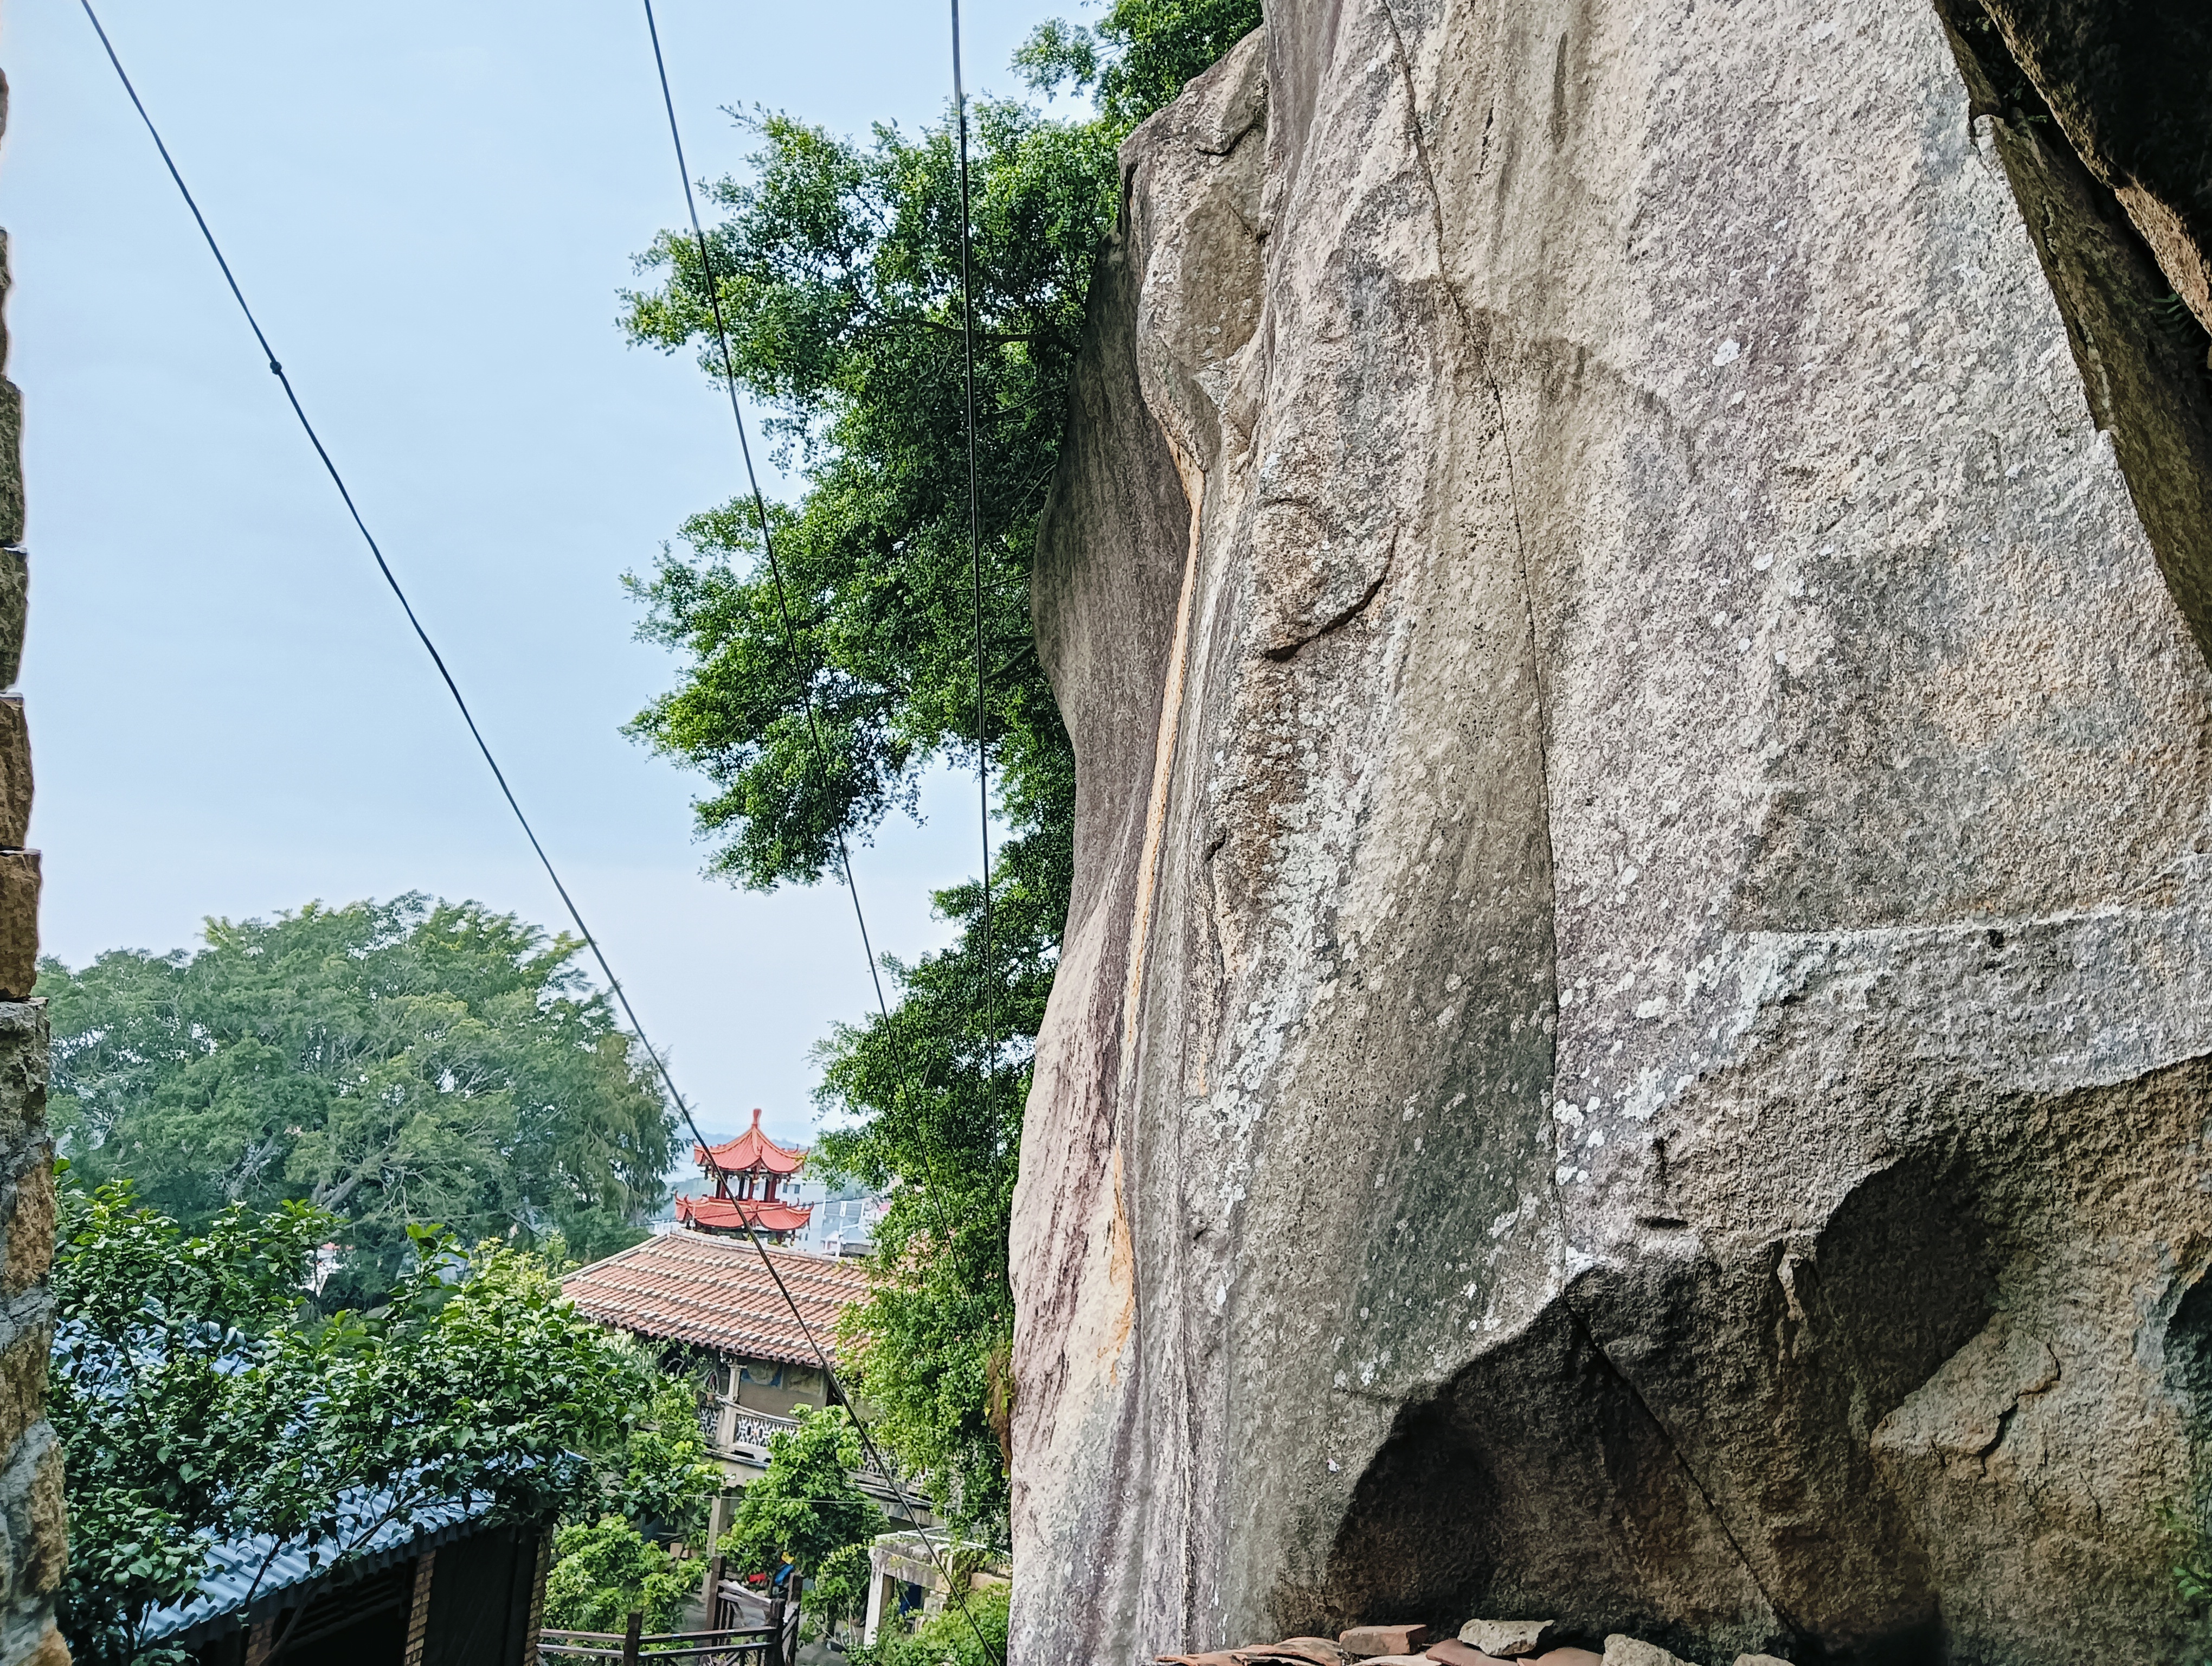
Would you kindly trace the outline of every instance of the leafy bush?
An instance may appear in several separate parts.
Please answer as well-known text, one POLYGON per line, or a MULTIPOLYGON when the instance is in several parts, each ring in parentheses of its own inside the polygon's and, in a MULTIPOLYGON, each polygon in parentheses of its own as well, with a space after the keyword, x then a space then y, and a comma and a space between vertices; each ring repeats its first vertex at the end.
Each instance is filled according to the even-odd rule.
POLYGON ((619 1517, 607 1516, 593 1524, 567 1525, 557 1532, 545 1593, 545 1624, 557 1628, 617 1633, 623 1631, 629 1613, 641 1612, 645 1632, 672 1631, 700 1583, 690 1565, 679 1562, 619 1517))
POLYGON ((709 1458, 689 1384, 659 1375, 658 1361, 639 1346, 626 1345, 636 1378, 655 1383, 647 1406, 629 1435, 623 1474, 616 1502, 625 1518, 653 1528, 660 1535, 691 1540, 705 1529, 709 1500, 723 1486, 721 1468, 709 1458))
POLYGON ((863 1541, 844 1546, 823 1558, 802 1598, 802 1614, 811 1636, 825 1640, 842 1625, 864 1619, 868 1600, 871 1573, 870 1544, 863 1541))
POLYGON ((964 1614, 958 1605, 949 1602, 944 1613, 925 1619, 909 1633, 886 1620, 873 1647, 852 1651, 851 1666, 999 1666, 1006 1657, 1010 1588, 994 1585, 968 1593, 964 1614))
POLYGON ((772 1436, 766 1472, 745 1487, 730 1526, 718 1547, 735 1577, 773 1573, 788 1560, 810 1583, 820 1576, 832 1554, 854 1544, 864 1547, 887 1525, 880 1510, 853 1481, 849 1471, 861 1461, 860 1447, 853 1423, 843 1408, 799 1413, 797 1429, 772 1436))
MULTIPOLYGON (((690 1510, 719 1478, 661 1424, 660 1384, 628 1346, 577 1314, 538 1258, 492 1242, 465 1250, 438 1231, 410 1228, 413 1264, 374 1309, 319 1316, 305 1293, 317 1250, 336 1224, 328 1213, 294 1201, 263 1215, 235 1205, 196 1235, 116 1184, 59 1195, 49 1412, 64 1446, 68 1511, 79 1527, 59 1600, 64 1632, 80 1666, 117 1666, 142 1658, 141 1631, 152 1612, 198 1584, 213 1543, 264 1532, 289 1543, 325 1546, 325 1566, 342 1561, 386 1523, 459 1497, 487 1502, 495 1518, 539 1522, 566 1513, 637 1517, 690 1510)), ((690 1425, 681 1391, 671 1403, 690 1425)))

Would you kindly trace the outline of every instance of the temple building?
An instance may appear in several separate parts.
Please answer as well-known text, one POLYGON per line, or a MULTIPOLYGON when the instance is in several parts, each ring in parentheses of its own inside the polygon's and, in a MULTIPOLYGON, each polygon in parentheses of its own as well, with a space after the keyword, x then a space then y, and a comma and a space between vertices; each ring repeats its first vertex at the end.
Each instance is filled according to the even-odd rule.
MULTIPOLYGON (((797 1419, 836 1402, 836 1393, 823 1368, 824 1351, 836 1354, 841 1315, 869 1295, 871 1270, 860 1259, 808 1253, 790 1242, 810 1225, 814 1207, 791 1200, 807 1153, 779 1147, 761 1131, 758 1110, 743 1136, 693 1152, 714 1183, 710 1195, 675 1199, 676 1220, 641 1242, 566 1275, 562 1288, 582 1314, 653 1345, 664 1371, 696 1389, 702 1434, 724 1474, 726 1490, 711 1515, 709 1542, 719 1538, 737 1491, 766 1471, 771 1439, 798 1426, 797 1419), (757 1247, 745 1235, 748 1222, 763 1242, 757 1247)), ((929 1512, 868 1462, 853 1478, 902 1529, 930 1523, 929 1512)))
POLYGON ((808 1225, 812 1207, 778 1199, 778 1187, 795 1176, 805 1164, 806 1152, 782 1148, 769 1140, 760 1128, 761 1110, 755 1108, 750 1128, 740 1137, 711 1147, 694 1146, 694 1158, 714 1179, 714 1192, 708 1197, 677 1197, 675 1205, 678 1224, 702 1231, 743 1236, 747 1225, 769 1243, 784 1244, 808 1225))
MULTIPOLYGON (((562 1291, 588 1317, 644 1340, 659 1352, 663 1371, 695 1386, 702 1434, 730 1488, 740 1488, 765 1472, 771 1438, 796 1426, 797 1417, 833 1402, 818 1349, 836 1350, 840 1316, 869 1294, 869 1268, 861 1261, 810 1254, 793 1248, 756 1248, 733 1226, 720 1231, 685 1226, 654 1236, 564 1277, 562 1291)), ((914 1524, 907 1512, 918 1502, 911 1487, 903 1500, 884 1475, 866 1464, 853 1478, 902 1527, 914 1524)), ((718 1505, 710 1540, 718 1538, 727 1515, 718 1505)), ((767 1200, 732 1198, 732 1207, 767 1200)))

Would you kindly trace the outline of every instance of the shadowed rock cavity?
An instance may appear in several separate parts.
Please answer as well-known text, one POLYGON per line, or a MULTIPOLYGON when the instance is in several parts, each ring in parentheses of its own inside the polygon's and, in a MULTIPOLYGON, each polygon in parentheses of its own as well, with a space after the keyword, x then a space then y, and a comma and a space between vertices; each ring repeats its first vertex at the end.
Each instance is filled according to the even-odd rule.
POLYGON ((1944 0, 1948 15, 1971 40, 1977 16, 1989 29, 1973 49, 2001 81, 2006 59, 2033 89, 2057 129, 2054 136, 2109 192, 2200 325, 2212 331, 2212 171, 2206 167, 2206 110, 2212 99, 2212 14, 2191 0, 1944 0))
POLYGON ((2201 7, 2063 3, 1941 0, 1940 8, 1966 83, 1977 137, 2001 160, 2062 315, 2094 422, 2111 436, 2146 532, 2181 609, 2206 651, 2212 654, 2212 374, 2205 233, 2212 224, 2212 15, 2201 7))
POLYGON ((2187 1637, 2158 1517, 2200 1487, 2209 1367, 2212 690, 2203 656, 2202 345, 2162 320, 2159 270, 2112 187, 1991 76, 1966 16, 1861 0, 1823 10, 1526 1, 1480 11, 1376 0, 1295 0, 1125 146, 1123 225, 1102 261, 1067 446, 1039 542, 1037 628, 1078 749, 1078 889, 1028 1114, 1015 1237, 1017 1659, 1119 1659, 1384 1620, 1543 1612, 1591 1640, 1627 1629, 1688 1656, 2027 1665, 2177 1658, 2187 1637))

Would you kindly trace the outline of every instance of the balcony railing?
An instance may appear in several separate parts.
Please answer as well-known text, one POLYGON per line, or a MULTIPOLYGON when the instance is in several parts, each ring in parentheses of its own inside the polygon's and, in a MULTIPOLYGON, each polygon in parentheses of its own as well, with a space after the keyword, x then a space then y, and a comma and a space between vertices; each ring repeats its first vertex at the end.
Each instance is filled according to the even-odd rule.
MULTIPOLYGON (((701 1405, 699 1414, 702 1430, 710 1449, 724 1456, 765 1456, 773 1435, 798 1429, 798 1421, 724 1402, 701 1405)), ((862 1463, 853 1472, 888 1486, 894 1478, 884 1468, 870 1460, 864 1452, 862 1463)))
POLYGON ((765 1627, 695 1633, 612 1634, 550 1628, 542 1630, 538 1647, 539 1666, 557 1666, 568 1660, 606 1660, 636 1666, 646 1661, 698 1663, 700 1666, 776 1666, 780 1657, 776 1630, 765 1627))
POLYGON ((765 1451, 774 1434, 795 1431, 799 1426, 797 1420, 772 1415, 740 1407, 736 1408, 731 1425, 730 1438, 732 1444, 758 1447, 765 1451))

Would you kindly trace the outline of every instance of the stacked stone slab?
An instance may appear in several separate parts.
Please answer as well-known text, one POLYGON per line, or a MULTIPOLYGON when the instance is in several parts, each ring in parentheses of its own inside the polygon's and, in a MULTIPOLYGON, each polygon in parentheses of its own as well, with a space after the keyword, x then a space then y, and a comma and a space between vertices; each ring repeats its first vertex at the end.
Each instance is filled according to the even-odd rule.
MULTIPOLYGON (((67 1551, 61 1450, 44 1409, 52 1317, 48 1283, 55 1224, 52 1146, 46 1131, 47 1030, 43 1002, 32 999, 38 948, 39 854, 26 848, 32 799, 31 759, 22 699, 0 693, 0 1666, 65 1666, 70 1656, 53 1620, 53 1594, 64 1570, 67 1551)), ((21 398, 16 386, 0 376, 0 689, 13 689, 20 672, 27 593, 24 496, 21 465, 21 398)), ((0 232, 0 307, 3 308, 8 283, 6 234, 0 232)), ((7 357, 4 312, 0 312, 0 368, 7 357)), ((6 84, 0 79, 0 134, 5 130, 6 84)))
POLYGON ((1700 1662, 1745 1654, 2042 1666, 2181 1659, 2191 1644, 2160 1512, 2198 1503, 2212 1455, 2212 492, 2203 331, 2130 223, 2188 228, 2151 162, 2081 164, 2019 67, 2059 60, 1964 5, 1841 0, 1816 8, 1610 0, 1280 0, 1267 26, 1127 142, 1122 229, 1104 258, 1036 574, 1038 635, 1078 751, 1077 891, 1029 1107, 1015 1226, 1017 1659, 1115 1659, 1446 1613, 1548 1614, 1580 1636, 1632 1635, 1700 1662))

